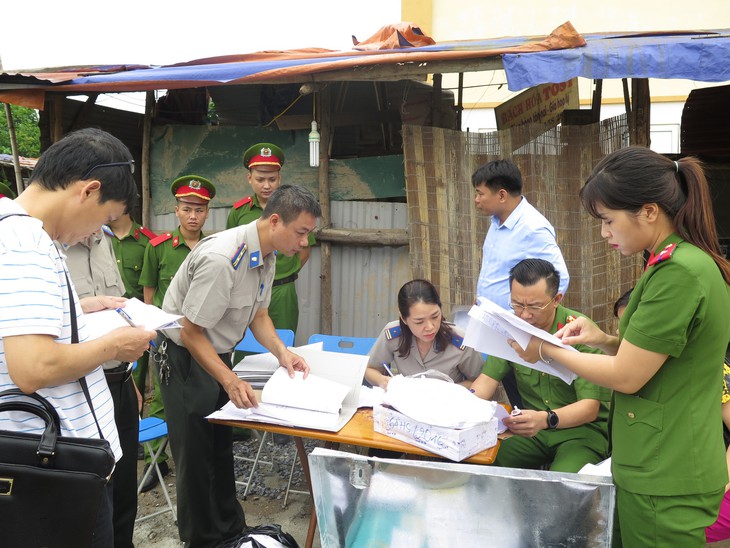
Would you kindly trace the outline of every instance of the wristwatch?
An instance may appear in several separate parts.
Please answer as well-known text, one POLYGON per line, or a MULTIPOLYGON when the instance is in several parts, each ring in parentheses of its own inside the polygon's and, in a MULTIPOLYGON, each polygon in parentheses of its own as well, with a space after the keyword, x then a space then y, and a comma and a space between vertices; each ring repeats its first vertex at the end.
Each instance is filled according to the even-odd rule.
POLYGON ((548 408, 547 411, 547 427, 552 430, 557 429, 559 422, 559 417, 555 412, 548 408))

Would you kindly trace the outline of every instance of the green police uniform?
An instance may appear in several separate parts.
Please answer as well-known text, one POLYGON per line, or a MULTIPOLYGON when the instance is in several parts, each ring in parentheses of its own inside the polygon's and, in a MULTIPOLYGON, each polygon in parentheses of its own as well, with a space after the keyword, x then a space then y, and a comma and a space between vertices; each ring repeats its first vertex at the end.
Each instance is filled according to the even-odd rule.
POLYGON ((116 258, 118 267, 124 283, 125 289, 124 297, 143 300, 143 287, 139 282, 143 264, 147 243, 158 236, 155 233, 132 220, 132 226, 128 234, 119 236, 115 234, 111 228, 106 225, 102 227, 105 233, 110 237, 116 258))
MULTIPOLYGON (((295 282, 302 267, 301 260, 298 254, 288 257, 282 254, 277 254, 276 263, 276 272, 269 311, 269 315, 277 329, 290 329, 295 332, 298 324, 299 310, 295 282)), ((229 214, 226 225, 227 229, 247 224, 259 219, 264 212, 256 195, 245 198, 234 204, 229 214)), ((316 242, 314 235, 310 233, 308 237, 309 245, 311 246, 316 242)))
MULTIPOLYGON (((155 288, 153 300, 153 304, 158 307, 162 307, 164 296, 175 274, 187 256, 190 252, 190 248, 185 241, 178 226, 173 232, 163 234, 151 240, 145 251, 143 266, 139 281, 142 286, 155 288)), ((201 232, 201 239, 205 236, 201 232)))
MULTIPOLYGON (((243 510, 237 499, 233 464, 231 427, 209 423, 204 417, 228 402, 228 395, 182 344, 179 330, 167 330, 165 334, 170 371, 168 383, 160 383, 167 413, 170 444, 177 469, 178 526, 181 539, 193 546, 214 546, 240 532, 244 524, 243 510)), ((260 308, 268 308, 274 275, 275 259, 273 253, 263 257, 255 223, 221 232, 200 241, 188 257, 175 277, 164 299, 163 310, 176 314, 184 314, 189 321, 203 328, 205 335, 222 361, 231 367, 231 353, 260 308)))
POLYGON ((612 461, 614 481, 617 487, 617 508, 622 540, 625 546, 705 546, 705 528, 715 521, 728 477, 721 425, 721 366, 730 334, 727 313, 730 303, 727 285, 712 258, 701 250, 674 234, 658 246, 659 255, 651 260, 633 292, 620 324, 620 335, 633 345, 655 353, 668 354, 667 360, 645 385, 632 395, 615 392, 612 425, 612 461))
MULTIPOLYGON (((595 464, 606 458, 608 450, 608 402, 611 397, 611 391, 578 377, 569 385, 557 377, 516 363, 490 356, 483 368, 483 373, 498 382, 511 369, 515 370, 516 384, 526 409, 542 411, 560 408, 584 399, 593 399, 601 402, 597 419, 593 422, 570 428, 541 430, 533 437, 513 436, 503 441, 495 461, 495 465, 518 468, 538 469, 548 463, 552 471, 576 472, 587 463, 595 464)), ((556 308, 556 316, 549 332, 554 333, 569 321, 569 316, 583 316, 560 305, 556 308)), ((576 349, 582 352, 595 353, 600 351, 577 344, 576 349)))
POLYGON ((0 182, 0 197, 6 197, 10 199, 15 199, 17 196, 13 190, 7 185, 4 183, 0 182))

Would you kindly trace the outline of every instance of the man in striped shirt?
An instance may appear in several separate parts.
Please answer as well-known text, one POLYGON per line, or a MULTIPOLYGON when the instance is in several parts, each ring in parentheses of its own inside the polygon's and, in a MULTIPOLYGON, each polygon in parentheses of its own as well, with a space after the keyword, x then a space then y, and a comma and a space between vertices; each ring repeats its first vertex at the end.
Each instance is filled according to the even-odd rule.
MULTIPOLYGON (((27 189, 16 199, 0 198, 0 391, 18 387, 25 393, 38 392, 55 407, 61 422, 61 435, 94 438, 102 434, 109 442, 118 461, 121 455, 111 396, 100 364, 110 360, 133 362, 146 350, 156 333, 141 328, 123 327, 94 340, 89 340, 83 313, 120 306, 121 298, 91 297, 80 301, 69 283, 64 257, 52 240, 72 246, 131 208, 136 198, 132 155, 122 142, 102 130, 84 129, 68 135, 50 147, 39 159, 27 189), (77 317, 79 344, 71 344, 71 301, 77 317), (86 377, 94 414, 89 406, 77 380, 86 377)), ((93 546, 112 546, 111 491, 107 490, 106 497, 100 501, 93 546)), ((2 429, 38 433, 45 427, 40 419, 16 412, 2 414, 2 429)), ((74 512, 73 508, 59 508, 59 512, 74 512)))

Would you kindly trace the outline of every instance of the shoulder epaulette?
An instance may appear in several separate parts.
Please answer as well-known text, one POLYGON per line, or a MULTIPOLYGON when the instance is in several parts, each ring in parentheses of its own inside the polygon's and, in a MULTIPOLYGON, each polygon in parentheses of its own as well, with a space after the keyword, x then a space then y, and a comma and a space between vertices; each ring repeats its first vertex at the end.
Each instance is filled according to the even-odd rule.
POLYGON ((147 228, 142 226, 140 226, 139 231, 143 234, 149 239, 151 240, 157 238, 157 236, 154 232, 147 228))
POLYGON ((111 228, 107 225, 105 224, 101 226, 103 233, 110 237, 115 237, 115 235, 111 228))
POLYGON ((677 243, 673 243, 668 245, 661 251, 656 255, 651 256, 647 263, 647 268, 670 259, 677 247, 677 243))
POLYGON ((253 201, 253 197, 252 196, 248 196, 233 204, 233 208, 235 209, 239 209, 239 208, 252 202, 253 201))
POLYGON ((391 328, 385 330, 386 339, 388 340, 392 340, 393 338, 397 338, 401 336, 402 332, 400 325, 398 325, 391 328))
POLYGON ((463 351, 465 348, 464 342, 464 338, 458 335, 454 334, 451 339, 451 343, 458 348, 463 351))
POLYGON ((231 263, 234 270, 237 270, 241 263, 242 259, 246 253, 247 247, 246 243, 243 243, 237 250, 231 259, 231 263))
POLYGON ((150 244, 154 247, 155 247, 164 242, 172 238, 172 234, 170 233, 165 233, 150 240, 150 244))

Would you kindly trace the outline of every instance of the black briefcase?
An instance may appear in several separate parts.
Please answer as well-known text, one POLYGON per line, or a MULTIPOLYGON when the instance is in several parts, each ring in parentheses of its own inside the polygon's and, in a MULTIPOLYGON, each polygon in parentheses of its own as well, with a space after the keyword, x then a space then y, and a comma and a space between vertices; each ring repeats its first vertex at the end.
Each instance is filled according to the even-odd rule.
POLYGON ((24 396, 34 402, 17 399, 10 401, 0 401, 0 413, 8 411, 22 411, 38 416, 46 422, 43 434, 31 434, 0 430, 0 545, 11 547, 81 548, 90 545, 102 496, 114 468, 115 458, 107 439, 60 437, 60 420, 55 410, 45 398, 36 394, 26 395, 17 389, 0 392, 0 399, 9 396, 24 396))

